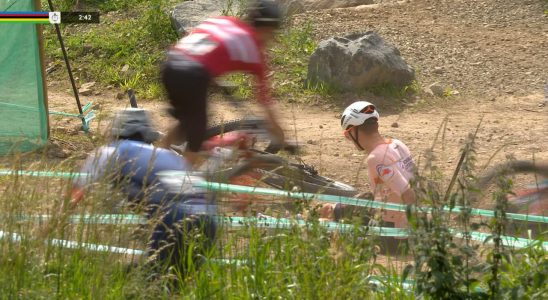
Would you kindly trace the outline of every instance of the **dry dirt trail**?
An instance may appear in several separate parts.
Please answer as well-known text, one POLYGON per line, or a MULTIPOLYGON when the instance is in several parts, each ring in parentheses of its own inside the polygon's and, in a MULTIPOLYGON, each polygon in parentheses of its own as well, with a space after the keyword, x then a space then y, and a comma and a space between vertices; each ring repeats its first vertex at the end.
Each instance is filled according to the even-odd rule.
POLYGON ((540 91, 548 80, 548 16, 543 11, 548 8, 548 2, 541 0, 458 0, 407 0, 401 1, 383 0, 384 4, 315 12, 299 15, 295 19, 296 23, 312 22, 316 39, 322 39, 337 35, 374 30, 399 49, 403 57, 416 70, 420 83, 425 86, 437 81, 451 85, 462 93, 476 95, 498 95, 502 93, 514 93, 528 95, 535 91, 540 91))

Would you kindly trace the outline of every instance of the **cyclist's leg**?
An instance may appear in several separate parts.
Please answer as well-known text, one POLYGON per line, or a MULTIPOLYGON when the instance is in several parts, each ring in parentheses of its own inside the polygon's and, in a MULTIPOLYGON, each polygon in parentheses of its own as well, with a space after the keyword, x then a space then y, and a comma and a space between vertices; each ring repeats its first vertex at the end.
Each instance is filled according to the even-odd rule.
MULTIPOLYGON (((175 127, 171 129, 160 144, 161 147, 168 148, 173 144, 180 141, 184 138, 188 141, 187 149, 194 153, 199 150, 205 137, 207 122, 206 105, 208 88, 211 80, 210 76, 203 66, 199 63, 188 59, 177 53, 170 53, 162 68, 162 79, 172 106, 171 114, 180 122, 175 127)), ((190 153, 188 159, 192 162, 194 156, 190 153)))
POLYGON ((185 128, 187 140, 187 145, 184 154, 185 158, 192 164, 195 165, 199 159, 198 153, 201 149, 202 144, 206 137, 207 123, 207 112, 206 95, 204 94, 197 98, 195 103, 193 103, 195 107, 192 110, 194 114, 188 114, 184 113, 177 117, 182 127, 185 128))
POLYGON ((162 216, 161 220, 156 226, 151 237, 149 247, 149 256, 156 257, 155 262, 165 268, 174 267, 183 275, 191 265, 198 267, 200 263, 199 255, 205 254, 214 243, 216 235, 216 224, 213 217, 206 215, 196 215, 190 214, 183 203, 178 201, 169 203, 160 210, 162 216), (192 257, 188 257, 188 253, 192 247, 192 257))

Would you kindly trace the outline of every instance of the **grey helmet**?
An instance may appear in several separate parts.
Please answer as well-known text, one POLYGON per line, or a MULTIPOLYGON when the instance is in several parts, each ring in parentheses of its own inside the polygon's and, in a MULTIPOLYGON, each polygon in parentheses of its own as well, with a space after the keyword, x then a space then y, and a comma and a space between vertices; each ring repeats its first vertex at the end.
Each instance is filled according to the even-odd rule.
POLYGON ((279 5, 273 0, 256 0, 251 2, 247 9, 247 16, 252 25, 256 27, 271 27, 278 28, 281 26, 282 18, 282 13, 279 5))
POLYGON ((111 134, 114 139, 124 139, 140 141, 147 143, 152 143, 160 138, 160 133, 155 130, 150 118, 148 112, 140 108, 128 108, 117 112, 112 123, 111 134))

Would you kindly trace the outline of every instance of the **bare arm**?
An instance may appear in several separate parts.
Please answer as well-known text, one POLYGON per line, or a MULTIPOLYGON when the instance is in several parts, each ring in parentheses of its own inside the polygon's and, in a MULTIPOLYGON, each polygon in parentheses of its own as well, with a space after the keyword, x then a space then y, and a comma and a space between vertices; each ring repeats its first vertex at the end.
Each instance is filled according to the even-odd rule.
POLYGON ((402 200, 403 203, 408 204, 415 204, 416 199, 415 196, 414 190, 412 188, 408 188, 401 196, 402 200))

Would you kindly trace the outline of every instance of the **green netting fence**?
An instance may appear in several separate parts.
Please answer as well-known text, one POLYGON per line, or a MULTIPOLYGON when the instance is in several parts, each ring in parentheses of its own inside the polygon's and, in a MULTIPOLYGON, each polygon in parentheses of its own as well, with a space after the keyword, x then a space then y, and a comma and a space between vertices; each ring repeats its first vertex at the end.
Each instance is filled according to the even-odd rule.
MULTIPOLYGON (((48 137, 48 122, 40 51, 39 34, 36 24, 24 23, 0 23, 0 30, 0 155, 15 151, 29 151, 44 145, 48 137)), ((35 11, 35 0, 0 0, 0 12, 9 12, 35 11)))

